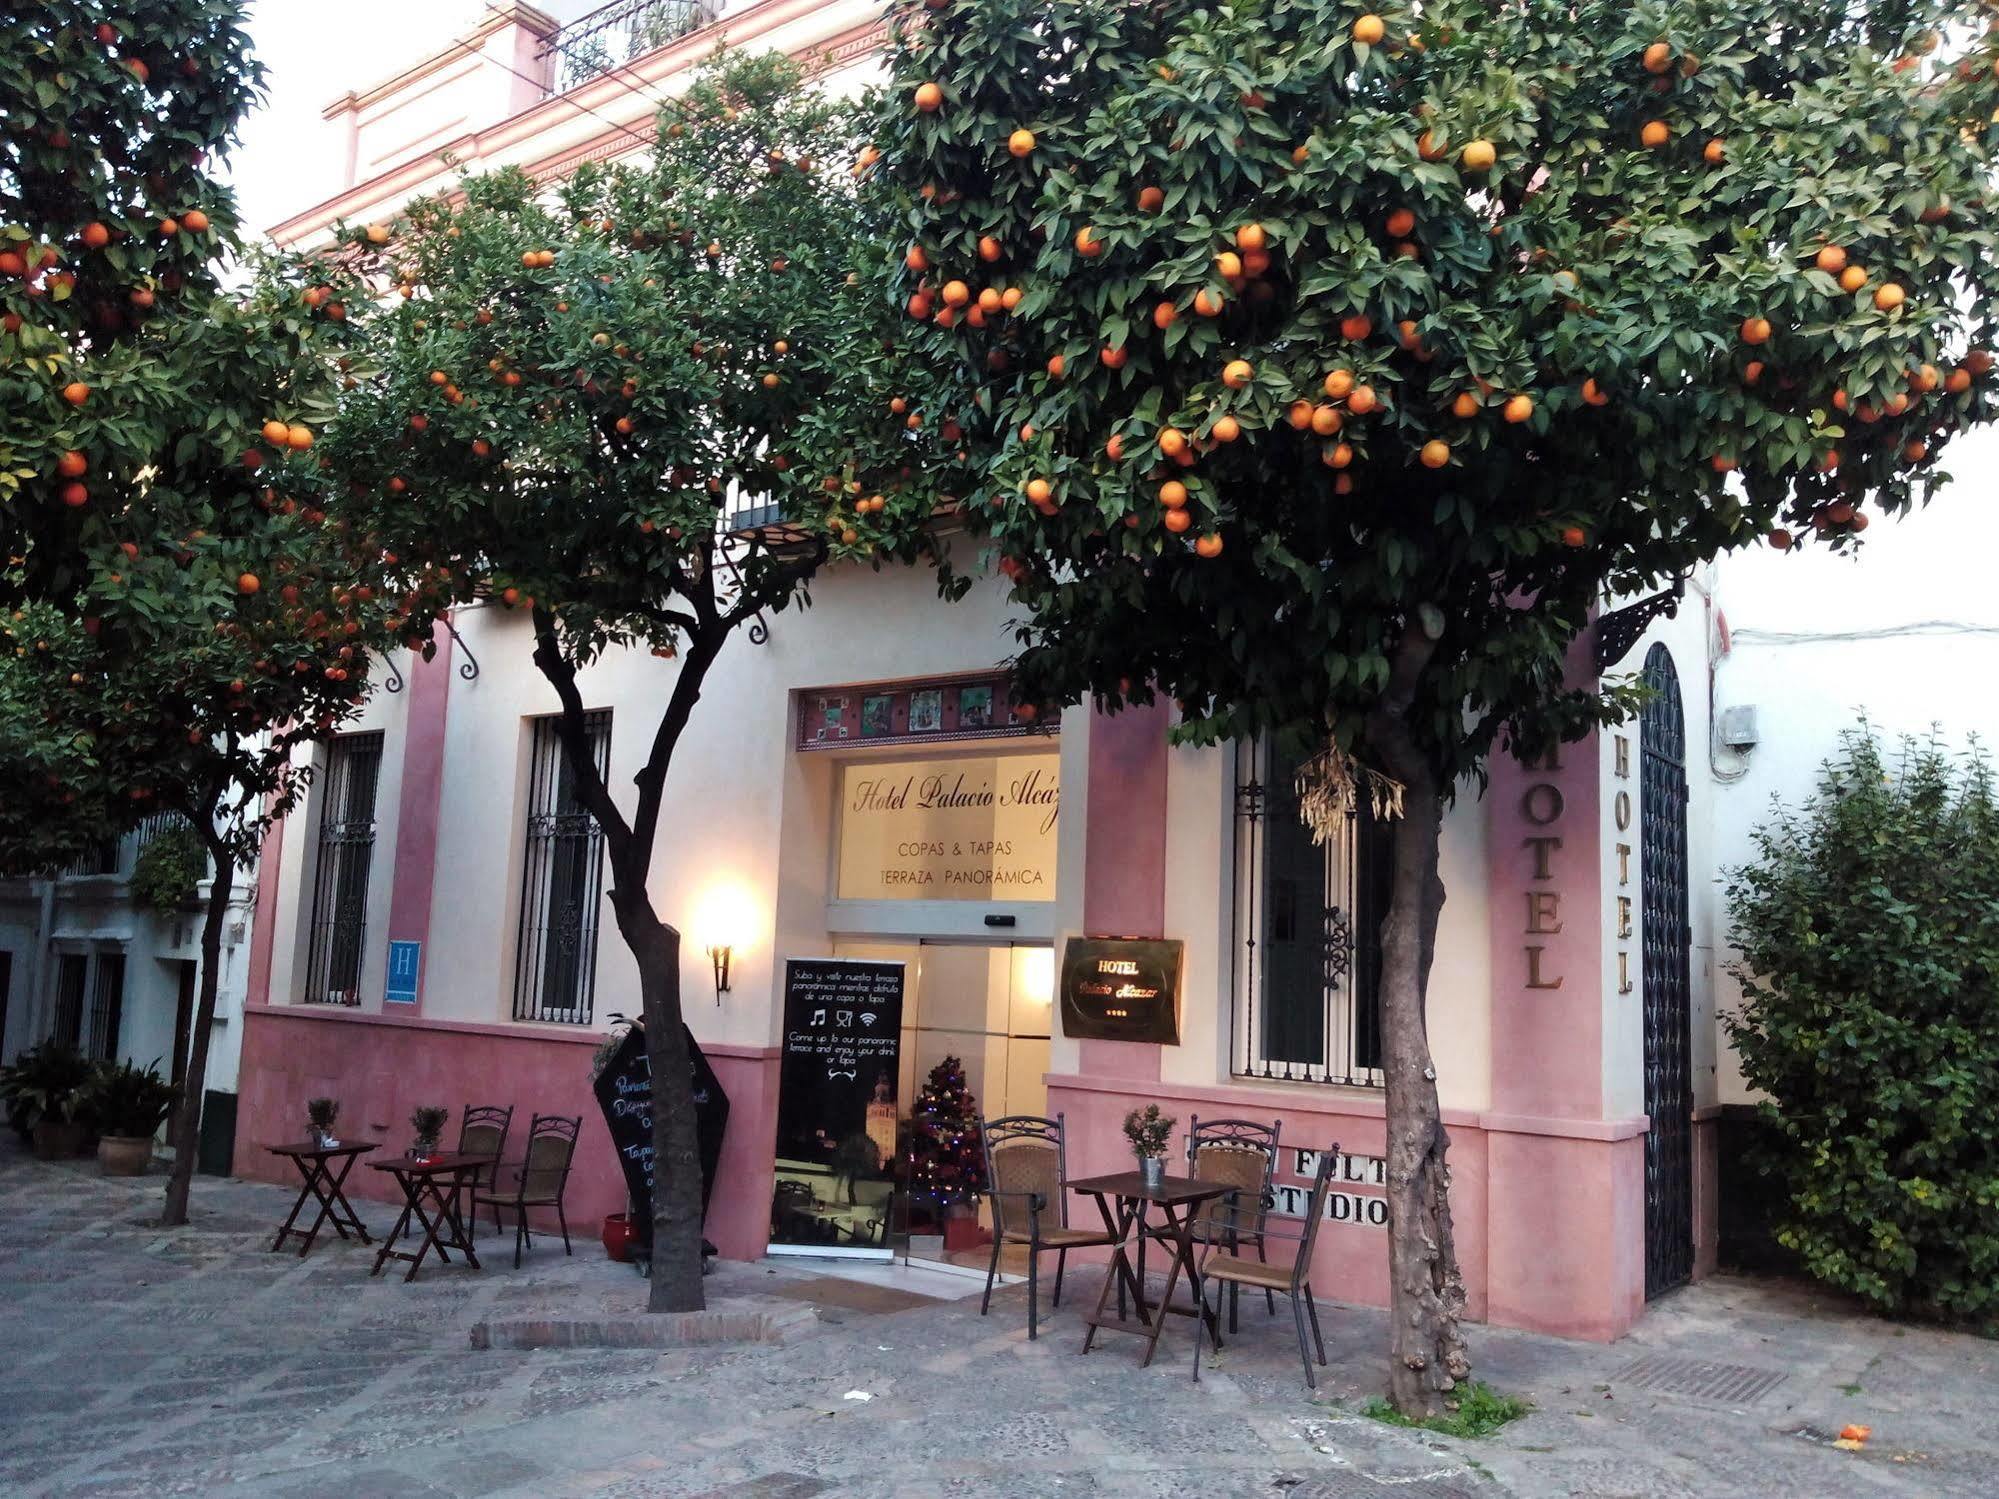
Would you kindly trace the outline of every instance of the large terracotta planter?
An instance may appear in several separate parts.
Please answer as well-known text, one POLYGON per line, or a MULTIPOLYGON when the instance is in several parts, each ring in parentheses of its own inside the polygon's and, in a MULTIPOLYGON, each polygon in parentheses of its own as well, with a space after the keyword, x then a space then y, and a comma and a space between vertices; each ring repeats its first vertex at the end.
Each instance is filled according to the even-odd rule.
POLYGON ((601 1232, 601 1240, 609 1259, 618 1262, 629 1262, 633 1256, 633 1249, 637 1236, 636 1231, 627 1214, 615 1213, 604 1217, 601 1232))
POLYGON ((70 1159, 80 1154, 88 1137, 86 1126, 81 1122, 43 1119, 35 1124, 33 1133, 34 1151, 38 1158, 47 1161, 70 1159))
POLYGON ((96 1151, 102 1175, 130 1177, 144 1175, 151 1165, 154 1143, 151 1137, 117 1137, 107 1136, 100 1139, 96 1151))

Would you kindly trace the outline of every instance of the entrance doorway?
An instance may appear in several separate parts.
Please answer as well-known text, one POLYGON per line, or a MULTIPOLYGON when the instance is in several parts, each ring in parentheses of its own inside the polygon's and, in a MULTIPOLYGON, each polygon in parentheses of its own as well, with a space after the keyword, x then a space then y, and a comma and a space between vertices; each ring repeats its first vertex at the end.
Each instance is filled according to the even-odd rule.
POLYGON ((903 1259, 985 1268, 990 1255, 991 1209, 982 1200, 974 1216, 960 1217, 945 1205, 907 1190, 907 1162, 913 1146, 911 1115, 936 1070, 952 1059, 961 1066, 973 1131, 979 1118, 1046 1113, 1054 976, 1053 948, 1046 944, 972 941, 855 939, 835 943, 837 957, 904 962, 907 969, 898 1087, 898 1160, 891 1180, 879 1183, 888 1245, 903 1259))
POLYGON ((1645 1216, 1646 1294, 1649 1300, 1688 1281, 1693 1267, 1691 1045, 1687 865, 1687 794, 1684 711, 1676 670, 1665 645, 1654 644, 1645 660, 1644 681, 1651 694, 1641 713, 1642 862, 1644 1094, 1650 1124, 1645 1143, 1645 1216))

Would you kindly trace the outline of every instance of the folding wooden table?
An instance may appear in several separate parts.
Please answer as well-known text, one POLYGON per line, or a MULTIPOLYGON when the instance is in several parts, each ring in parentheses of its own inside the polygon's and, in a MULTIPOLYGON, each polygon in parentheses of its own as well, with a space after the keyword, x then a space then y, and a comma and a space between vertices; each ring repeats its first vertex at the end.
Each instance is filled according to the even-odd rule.
POLYGON ((364 1245, 373 1241, 344 1195, 344 1182, 357 1157, 379 1148, 380 1141, 360 1140, 325 1146, 309 1142, 262 1145, 270 1153, 289 1159, 304 1179, 297 1200, 271 1246, 272 1253, 283 1247, 288 1237, 300 1238, 299 1257, 309 1252, 322 1226, 330 1222, 343 1240, 351 1227, 364 1245), (311 1228, 302 1230, 294 1226, 309 1197, 316 1198, 320 1206, 311 1228))
POLYGON ((380 1247, 371 1274, 378 1274, 389 1259, 407 1260, 410 1266, 404 1280, 413 1281, 426 1254, 434 1248, 440 1261, 449 1264, 449 1249, 461 1252, 473 1269, 481 1268, 459 1205, 466 1187, 483 1170, 497 1159, 490 1153, 439 1153, 423 1158, 393 1158, 369 1163, 370 1168, 394 1175, 403 1192, 405 1206, 380 1247), (415 1253, 394 1248, 408 1229, 412 1215, 422 1225, 422 1241, 415 1253), (426 1205, 437 1210, 434 1218, 426 1205))
POLYGON ((1202 1205, 1238 1190, 1231 1184, 1167 1175, 1159 1186, 1149 1186, 1138 1171, 1064 1181, 1063 1187, 1093 1196, 1107 1228, 1116 1239, 1111 1266, 1091 1315, 1082 1352, 1089 1353, 1099 1330, 1127 1331, 1149 1340, 1143 1364, 1152 1362, 1168 1313, 1203 1317, 1218 1337, 1218 1324, 1201 1302, 1193 1230, 1202 1205), (1144 1282, 1134 1269, 1127 1247, 1136 1243, 1141 1253, 1146 1239, 1164 1244, 1173 1252, 1164 1288, 1157 1304, 1147 1298, 1144 1282), (1114 1289, 1130 1291, 1138 1317, 1135 1325, 1120 1315, 1106 1318, 1105 1309, 1114 1289), (1172 1302, 1183 1269, 1187 1275, 1194 1305, 1183 1307, 1172 1302), (1156 1227, 1145 1222, 1149 1208, 1159 1207, 1162 1221, 1156 1227))

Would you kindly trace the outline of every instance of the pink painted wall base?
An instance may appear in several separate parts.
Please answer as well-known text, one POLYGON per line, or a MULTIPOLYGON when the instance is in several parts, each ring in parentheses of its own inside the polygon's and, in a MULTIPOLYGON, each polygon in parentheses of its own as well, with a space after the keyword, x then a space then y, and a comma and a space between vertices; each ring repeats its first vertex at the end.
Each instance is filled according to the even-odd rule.
POLYGON ((1495 1130, 1486 1136, 1491 1206, 1486 1222, 1488 1319, 1497 1324, 1592 1341, 1614 1340, 1634 1324, 1644 1309, 1643 1135, 1636 1133, 1615 1140, 1495 1130))
MULTIPOLYGON (((306 1099, 323 1096, 340 1100, 340 1134, 382 1140, 385 1152, 405 1148, 411 1109, 428 1103, 449 1107, 455 1120, 465 1104, 513 1106, 515 1138, 523 1140, 533 1113, 577 1115, 583 1122, 565 1204, 572 1240, 595 1241, 603 1215, 626 1210, 625 1186, 590 1084, 590 1062, 599 1034, 524 1033, 499 1027, 367 1015, 316 1013, 303 1007, 250 1006, 245 1012, 235 1172, 247 1178, 297 1185, 290 1165, 259 1147, 302 1137, 306 1099)), ((776 1067, 775 1051, 711 1045, 704 1048, 730 1101, 731 1110, 706 1234, 726 1258, 755 1259, 765 1251, 773 1173, 776 1067)), ((364 1158, 348 1178, 347 1191, 356 1199, 399 1200, 386 1174, 367 1170, 364 1158)))

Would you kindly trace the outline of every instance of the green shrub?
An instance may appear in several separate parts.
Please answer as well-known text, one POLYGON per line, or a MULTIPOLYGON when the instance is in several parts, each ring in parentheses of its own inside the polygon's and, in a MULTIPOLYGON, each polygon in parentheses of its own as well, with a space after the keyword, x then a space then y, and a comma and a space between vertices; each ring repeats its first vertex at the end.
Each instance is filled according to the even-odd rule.
POLYGON ((191 824, 177 820, 159 831, 141 850, 136 860, 130 887, 136 902, 159 913, 182 909, 196 897, 199 882, 207 876, 207 854, 191 824))
POLYGON ((1866 725, 1845 735, 1842 755, 1824 765, 1815 794, 1800 810, 1783 809, 1755 835, 1756 859, 1730 876, 1729 890, 1744 998, 1740 1013, 1724 1017, 1747 1080, 1766 1094, 1765 1113, 1775 1126, 1754 1164, 1774 1183, 1776 1237, 1817 1277, 1887 1310, 1986 1319, 1999 1312, 1999 1134, 1992 1123, 1999 1094, 1999 812, 1982 755, 1954 759, 1936 742, 1903 741, 1899 766, 1890 770, 1866 725))

